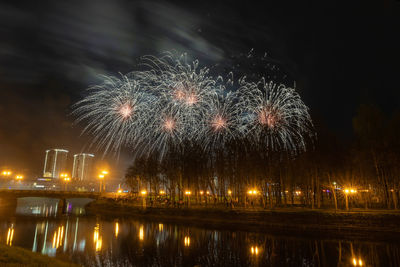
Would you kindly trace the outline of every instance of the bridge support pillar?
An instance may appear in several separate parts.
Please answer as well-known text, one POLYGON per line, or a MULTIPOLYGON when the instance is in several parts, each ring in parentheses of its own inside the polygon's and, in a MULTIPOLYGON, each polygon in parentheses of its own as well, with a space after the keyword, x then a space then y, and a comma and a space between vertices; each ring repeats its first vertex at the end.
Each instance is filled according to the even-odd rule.
POLYGON ((68 207, 67 204, 67 200, 64 198, 63 198, 59 200, 57 211, 58 214, 66 214, 67 212, 68 207))

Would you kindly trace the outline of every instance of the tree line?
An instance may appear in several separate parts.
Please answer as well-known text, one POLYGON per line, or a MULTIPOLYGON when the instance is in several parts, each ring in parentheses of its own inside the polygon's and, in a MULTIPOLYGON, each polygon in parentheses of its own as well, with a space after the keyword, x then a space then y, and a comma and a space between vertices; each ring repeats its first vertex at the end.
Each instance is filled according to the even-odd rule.
POLYGON ((382 207, 397 209, 399 205, 400 171, 400 112, 394 112, 389 118, 378 108, 372 105, 361 105, 353 119, 353 136, 349 138, 339 137, 321 123, 314 120, 317 139, 309 142, 307 151, 295 156, 282 152, 265 150, 262 144, 254 145, 250 140, 243 140, 230 143, 223 149, 205 152, 195 144, 186 144, 179 148, 169 150, 168 154, 160 160, 156 154, 136 158, 126 172, 125 181, 133 193, 138 193, 142 190, 146 190, 150 196, 155 196, 163 190, 172 202, 185 198, 185 192, 189 190, 194 201, 201 203, 203 195, 207 195, 217 201, 233 201, 238 205, 245 205, 251 200, 260 205, 269 208, 282 206, 301 205, 313 208, 330 207, 343 208, 347 192, 351 205, 366 208, 382 207), (251 190, 258 192, 253 196, 248 195, 251 190))

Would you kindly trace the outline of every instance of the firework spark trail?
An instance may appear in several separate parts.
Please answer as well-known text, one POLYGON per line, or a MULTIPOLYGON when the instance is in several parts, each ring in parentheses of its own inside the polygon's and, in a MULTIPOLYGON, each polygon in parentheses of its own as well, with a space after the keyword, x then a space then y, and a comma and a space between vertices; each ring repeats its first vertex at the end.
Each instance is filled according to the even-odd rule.
MULTIPOLYGON (((294 89, 262 80, 256 83, 246 81, 246 77, 239 79, 237 91, 228 91, 221 77, 213 78, 206 67, 200 68, 197 60, 187 64, 186 55, 176 56, 170 53, 166 53, 159 57, 148 56, 142 57, 142 65, 145 70, 131 72, 120 77, 102 76, 103 83, 89 88, 89 93, 85 98, 76 104, 74 113, 78 116, 77 122, 86 121, 87 125, 83 131, 94 134, 93 143, 97 143, 99 147, 104 147, 106 152, 110 150, 117 152, 123 146, 128 146, 134 151, 135 157, 156 152, 163 158, 170 148, 178 149, 184 144, 200 144, 206 152, 223 148, 228 141, 248 138, 255 144, 262 146, 267 150, 284 150, 295 154, 306 149, 306 138, 312 136, 312 124, 307 107, 294 89)), ((233 78, 226 81, 232 86, 233 78)))

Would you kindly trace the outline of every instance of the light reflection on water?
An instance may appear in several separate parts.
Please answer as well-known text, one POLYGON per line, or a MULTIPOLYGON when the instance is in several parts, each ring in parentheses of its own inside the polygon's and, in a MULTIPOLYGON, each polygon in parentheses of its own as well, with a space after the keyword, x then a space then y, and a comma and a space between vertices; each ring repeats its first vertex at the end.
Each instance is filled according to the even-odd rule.
MULTIPOLYGON (((87 266, 251 266, 400 266, 399 244, 360 242, 349 240, 321 240, 281 237, 266 234, 241 231, 213 230, 187 226, 183 225, 157 222, 148 222, 134 219, 102 220, 98 218, 61 215, 56 212, 50 213, 56 209, 57 203, 47 203, 40 213, 31 207, 36 207, 38 203, 29 204, 20 202, 16 210, 19 215, 28 215, 20 211, 33 211, 34 217, 18 216, 2 216, 0 220, 0 243, 12 246, 20 246, 42 254, 68 259, 87 266)), ((80 206, 76 205, 71 211, 80 206)))

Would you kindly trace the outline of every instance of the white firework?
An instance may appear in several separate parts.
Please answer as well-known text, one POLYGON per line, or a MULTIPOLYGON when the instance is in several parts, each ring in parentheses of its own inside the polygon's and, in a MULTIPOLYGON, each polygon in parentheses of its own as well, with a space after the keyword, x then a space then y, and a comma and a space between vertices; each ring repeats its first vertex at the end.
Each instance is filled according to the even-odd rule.
POLYGON ((90 132, 95 136, 93 142, 104 148, 106 152, 110 150, 119 151, 120 147, 129 146, 137 156, 158 152, 160 160, 166 155, 169 149, 180 151, 187 145, 200 145, 206 153, 224 149, 230 141, 240 141, 246 138, 264 150, 283 150, 295 154, 306 149, 306 139, 312 136, 312 124, 307 107, 294 89, 262 80, 258 83, 248 82, 243 78, 239 80, 239 88, 235 91, 227 91, 220 76, 213 78, 206 67, 200 68, 197 60, 187 64, 186 54, 177 57, 168 52, 160 57, 148 56, 143 57, 142 65, 147 69, 129 73, 120 77, 102 76, 104 83, 90 87, 88 95, 76 105, 75 113, 78 117, 77 121, 88 121, 84 132, 90 132))
POLYGON ((301 99, 298 93, 292 88, 282 85, 278 85, 271 81, 267 82, 262 78, 258 83, 248 82, 243 78, 239 81, 240 87, 238 91, 239 101, 239 107, 243 112, 240 119, 245 126, 245 135, 251 139, 254 144, 261 145, 267 150, 282 151, 286 151, 292 154, 295 154, 306 149, 306 139, 313 136, 312 128, 313 126, 307 107, 301 99))
POLYGON ((139 83, 123 75, 120 77, 102 75, 103 83, 88 88, 88 93, 86 97, 75 105, 74 115, 77 115, 77 122, 85 121, 87 124, 83 131, 91 133, 94 137, 92 144, 97 144, 98 147, 104 148, 105 152, 110 151, 118 152, 122 146, 131 145, 135 143, 142 138, 143 127, 147 124, 148 115, 150 111, 150 107, 148 101, 152 97, 143 91, 139 83))
POLYGON ((197 141, 203 130, 202 120, 207 114, 213 104, 215 98, 219 91, 223 90, 222 77, 215 78, 209 75, 209 69, 205 67, 200 69, 198 60, 188 63, 186 55, 175 56, 170 53, 166 53, 160 57, 148 56, 143 57, 142 65, 148 69, 144 71, 136 71, 129 74, 129 76, 138 81, 150 92, 158 98, 153 104, 153 108, 154 118, 148 130, 153 133, 154 137, 147 150, 158 151, 163 155, 170 146, 179 147, 183 143, 190 143, 197 141), (165 127, 165 123, 170 126, 165 127))
POLYGON ((231 141, 242 137, 242 127, 239 120, 240 116, 236 101, 237 101, 237 96, 235 92, 228 92, 225 94, 221 92, 216 94, 212 100, 205 115, 201 120, 201 126, 197 141, 207 151, 213 151, 223 149, 226 144, 231 141))

